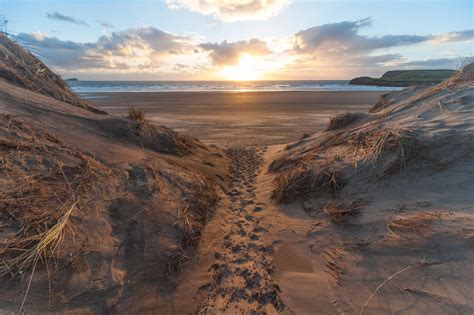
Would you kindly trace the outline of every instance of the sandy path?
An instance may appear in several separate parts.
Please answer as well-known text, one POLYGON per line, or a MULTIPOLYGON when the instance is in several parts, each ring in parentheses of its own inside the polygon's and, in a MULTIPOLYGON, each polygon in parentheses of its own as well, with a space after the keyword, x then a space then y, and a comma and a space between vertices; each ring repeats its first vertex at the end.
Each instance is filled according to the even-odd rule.
POLYGON ((262 157, 267 148, 263 146, 253 146, 244 148, 229 147, 225 150, 231 161, 229 168, 232 181, 228 195, 230 207, 226 210, 221 212, 225 217, 223 230, 227 231, 222 241, 224 252, 215 252, 215 263, 211 265, 212 274, 212 281, 202 289, 207 290, 207 298, 200 313, 274 313, 284 311, 286 308, 279 296, 279 288, 273 281, 272 276, 274 269, 271 256, 272 246, 265 246, 262 240, 266 231, 260 224, 261 220, 255 214, 265 209, 266 204, 258 202, 255 191, 255 180, 261 170, 264 161, 262 157))

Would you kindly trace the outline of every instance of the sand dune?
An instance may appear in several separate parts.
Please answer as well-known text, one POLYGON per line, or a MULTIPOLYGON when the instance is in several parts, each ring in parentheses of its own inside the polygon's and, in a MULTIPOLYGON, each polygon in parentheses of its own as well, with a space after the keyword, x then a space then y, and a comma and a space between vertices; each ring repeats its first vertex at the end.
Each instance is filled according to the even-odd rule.
MULTIPOLYGON (((176 277, 195 251, 201 231, 214 209, 226 181, 226 157, 221 149, 209 147, 192 138, 182 136, 169 129, 154 125, 139 113, 119 118, 101 114, 91 107, 60 101, 49 93, 38 93, 35 87, 32 92, 3 76, 0 82, 0 236, 1 275, 3 279, 0 297, 1 312, 55 312, 97 313, 110 312, 142 312, 146 310, 162 310, 166 313, 173 308, 168 296, 176 284, 176 277)), ((50 92, 58 96, 64 92, 63 85, 52 85, 50 92)), ((9 43, 10 54, 25 53, 13 43, 9 43)), ((50 80, 39 75, 36 80, 50 80)))
MULTIPOLYGON (((322 304, 328 312, 377 314, 394 313, 468 314, 474 311, 472 287, 473 277, 472 232, 474 228, 473 142, 474 64, 469 64, 463 71, 440 85, 423 90, 412 88, 387 95, 371 110, 372 114, 350 119, 346 116, 340 116, 331 121, 330 130, 289 145, 273 156, 269 169, 275 177, 271 187, 273 200, 280 203, 302 203, 298 210, 311 216, 312 220, 290 219, 302 225, 294 229, 296 235, 307 233, 299 238, 306 246, 300 246, 300 255, 311 262, 313 270, 305 274, 325 284, 319 288, 307 283, 305 290, 313 292, 304 298, 292 290, 301 276, 293 274, 299 270, 275 265, 283 287, 282 300, 303 313, 311 313, 301 305, 310 305, 312 297, 319 294, 329 297, 322 304)), ((282 239, 289 237, 288 232, 277 235, 282 239)), ((281 206, 286 209, 292 206, 281 206)))
MULTIPOLYGON (((296 123, 284 130, 293 130, 290 137, 282 136, 276 143, 269 132, 260 140, 246 132, 238 139, 245 127, 228 129, 224 137, 208 137, 206 141, 235 146, 207 145, 194 137, 193 129, 211 135, 214 125, 195 129, 192 125, 185 135, 158 124, 139 108, 128 109, 122 103, 119 110, 108 116, 74 95, 50 72, 11 68, 0 80, 0 277, 0 312, 51 313, 224 314, 310 314, 473 313, 474 254, 472 250, 474 233, 473 128, 474 64, 470 65, 447 81, 430 88, 410 88, 382 96, 369 113, 349 114, 343 112, 350 107, 326 108, 326 114, 339 113, 325 129, 314 123, 314 132, 301 139, 296 123), (27 80, 30 73, 48 89, 39 89, 27 80), (12 73, 26 81, 13 80, 12 73), (285 138, 298 141, 283 144, 285 138)), ((285 103, 300 96, 300 107, 308 109, 308 96, 279 94, 230 96, 261 102, 250 113, 264 115, 269 109, 268 100, 279 103, 274 111, 283 116, 296 111, 285 103)), ((3 37, 2 51, 34 58, 3 37)), ((380 95, 359 93, 356 105, 368 110, 367 101, 380 95)), ((317 94, 318 101, 326 97, 332 102, 341 95, 317 94)), ((39 69, 48 68, 31 58, 39 69)), ((205 94, 199 94, 200 101, 205 102, 205 94)), ((218 113, 211 121, 224 117, 218 113)))

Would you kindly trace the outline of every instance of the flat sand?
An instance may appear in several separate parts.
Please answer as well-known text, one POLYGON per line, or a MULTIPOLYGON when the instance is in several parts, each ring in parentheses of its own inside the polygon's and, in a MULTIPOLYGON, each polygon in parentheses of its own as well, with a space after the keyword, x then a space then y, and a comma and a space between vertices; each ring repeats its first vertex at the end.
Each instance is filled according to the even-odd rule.
POLYGON ((208 144, 231 145, 267 144, 282 144, 298 140, 303 134, 321 131, 326 127, 329 117, 347 111, 366 111, 376 103, 379 96, 386 92, 362 92, 298 91, 292 92, 283 91, 279 92, 143 92, 139 93, 127 92, 87 94, 89 101, 113 115, 125 115, 130 105, 142 107, 150 116, 153 120, 160 124, 191 135, 208 144))

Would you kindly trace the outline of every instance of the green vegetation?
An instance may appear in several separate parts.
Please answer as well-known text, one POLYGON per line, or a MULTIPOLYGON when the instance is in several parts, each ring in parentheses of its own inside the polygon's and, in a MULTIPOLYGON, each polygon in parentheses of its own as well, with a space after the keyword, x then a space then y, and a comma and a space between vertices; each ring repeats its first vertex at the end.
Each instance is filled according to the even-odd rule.
POLYGON ((364 85, 387 86, 397 86, 401 87, 413 85, 431 85, 440 83, 456 73, 456 70, 442 69, 438 70, 399 70, 389 71, 383 74, 382 78, 361 77, 357 77, 350 81, 350 85, 364 85))

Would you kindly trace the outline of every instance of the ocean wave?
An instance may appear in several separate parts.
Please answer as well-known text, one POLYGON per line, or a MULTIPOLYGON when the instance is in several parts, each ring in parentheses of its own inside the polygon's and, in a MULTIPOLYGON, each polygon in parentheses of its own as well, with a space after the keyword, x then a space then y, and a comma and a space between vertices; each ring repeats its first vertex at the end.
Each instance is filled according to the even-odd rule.
POLYGON ((393 87, 361 86, 349 85, 349 81, 337 80, 313 80, 309 81, 246 81, 242 82, 238 81, 141 81, 78 81, 68 82, 72 89, 80 94, 87 93, 120 92, 163 92, 210 91, 235 92, 260 91, 391 91, 397 89, 393 87))

